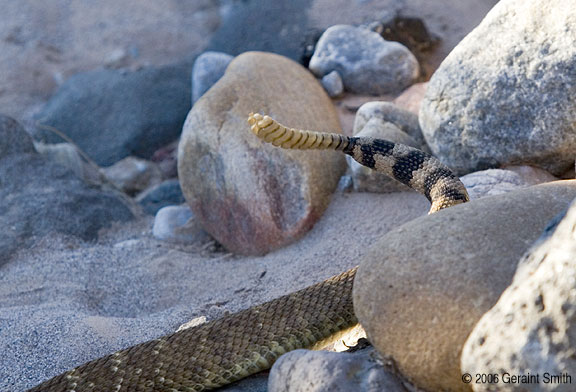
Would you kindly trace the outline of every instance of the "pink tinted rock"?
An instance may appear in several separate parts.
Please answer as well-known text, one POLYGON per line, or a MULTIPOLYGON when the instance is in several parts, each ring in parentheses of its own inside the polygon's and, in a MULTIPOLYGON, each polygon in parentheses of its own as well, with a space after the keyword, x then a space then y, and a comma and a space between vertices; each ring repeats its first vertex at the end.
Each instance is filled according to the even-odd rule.
POLYGON ((178 170, 183 192, 191 208, 206 231, 231 252, 248 255, 261 255, 293 242, 307 232, 320 217, 328 205, 332 194, 345 167, 344 155, 331 151, 309 151, 283 150, 261 141, 250 130, 247 120, 249 112, 262 112, 270 115, 285 126, 322 131, 341 132, 338 117, 331 101, 320 84, 306 69, 289 59, 278 55, 260 52, 247 52, 234 59, 223 76, 193 107, 184 126, 178 154, 178 170))
POLYGON ((426 90, 428 82, 422 83, 417 83, 411 86, 402 92, 393 102, 399 107, 414 113, 418 115, 420 107, 420 104, 424 97, 426 90))

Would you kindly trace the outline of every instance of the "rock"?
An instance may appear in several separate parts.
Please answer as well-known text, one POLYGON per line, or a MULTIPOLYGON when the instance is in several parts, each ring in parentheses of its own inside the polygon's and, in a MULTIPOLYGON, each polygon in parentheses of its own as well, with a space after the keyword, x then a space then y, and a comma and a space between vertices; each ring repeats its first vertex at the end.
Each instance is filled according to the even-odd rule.
POLYGON ((162 147, 153 153, 151 160, 156 163, 160 169, 162 173, 163 178, 177 178, 177 154, 179 139, 167 145, 162 147))
POLYGON ((421 103, 424 98, 427 88, 428 82, 423 83, 417 83, 412 85, 405 90, 397 97, 393 101, 394 104, 401 109, 411 112, 418 115, 420 109, 421 103))
POLYGON ((185 201, 180 185, 180 182, 176 179, 170 179, 172 180, 167 180, 149 189, 137 196, 136 200, 143 208, 146 213, 151 214, 156 214, 158 210, 169 205, 180 204, 184 203, 185 201))
MULTIPOLYGON (((348 174, 352 182, 354 191, 361 192, 366 192, 385 193, 401 191, 410 191, 411 188, 392 178, 362 165, 349 156, 346 156, 348 167, 348 174)), ((372 117, 355 136, 362 137, 370 137, 388 140, 393 142, 405 144, 419 149, 418 143, 411 137, 402 131, 396 126, 377 117, 372 117)))
POLYGON ((466 37, 449 55, 431 78, 420 112, 420 124, 432 151, 446 164, 462 174, 509 164, 539 166, 557 176, 574 164, 574 152, 576 148, 575 116, 576 110, 576 47, 568 43, 576 41, 576 9, 570 0, 555 1, 549 0, 535 1, 505 0, 498 3, 475 30, 466 37))
POLYGON ((530 185, 536 185, 541 183, 555 181, 560 179, 552 175, 548 172, 542 169, 536 167, 528 166, 517 166, 513 165, 511 166, 506 166, 505 169, 513 172, 517 174, 522 177, 525 182, 530 185))
POLYGON ((361 262, 354 284, 354 302, 355 312, 366 331, 368 338, 380 353, 391 356, 398 366, 399 371, 417 386, 426 390, 470 390, 461 380, 460 359, 461 349, 477 321, 493 306, 511 281, 520 257, 536 239, 549 220, 565 208, 576 195, 576 180, 566 180, 522 189, 505 194, 471 201, 412 221, 387 233, 368 252, 361 262))
POLYGON ((576 203, 573 202, 565 217, 554 229, 550 228, 543 237, 520 261, 513 282, 504 292, 495 306, 482 317, 468 338, 462 352, 462 370, 471 373, 498 374, 499 380, 498 384, 472 384, 475 391, 494 390, 496 385, 503 391, 570 391, 574 389, 571 378, 576 372, 576 360, 574 356, 574 340, 576 336, 576 300, 574 286, 576 279, 576 244, 574 240, 574 229, 576 225, 576 203), (534 383, 504 383, 509 375, 530 375, 539 377, 534 383))
POLYGON ((305 391, 314 392, 381 391, 392 392, 407 391, 402 382, 393 372, 390 366, 386 367, 382 365, 382 360, 373 348, 369 348, 351 353, 345 352, 310 351, 301 349, 289 352, 278 359, 271 369, 267 389, 271 392, 294 392, 305 391))
POLYGON ((234 57, 225 53, 210 51, 206 51, 196 58, 192 71, 192 103, 194 103, 213 85, 223 76, 227 67, 234 57))
POLYGON ((38 153, 39 153, 47 159, 64 166, 73 171, 75 175, 84 181, 89 183, 102 185, 102 175, 98 166, 89 163, 82 158, 76 147, 69 143, 64 143, 48 144, 37 142, 33 144, 38 153))
POLYGON ((354 125, 354 134, 360 133, 368 121, 373 118, 378 118, 386 122, 391 123, 408 135, 417 143, 416 147, 427 151, 427 147, 418 122, 418 116, 408 111, 404 110, 389 102, 374 101, 368 102, 360 106, 356 114, 354 125))
MULTIPOLYGON (((122 70, 100 70, 76 74, 67 80, 39 113, 34 117, 42 124, 51 126, 61 131, 69 137, 99 165, 108 166, 131 154, 143 158, 149 158, 156 149, 174 140, 179 136, 183 122, 190 107, 190 73, 184 66, 168 66, 159 68, 146 68, 133 72, 122 70)), ((58 135, 39 127, 34 133, 41 141, 55 143, 63 141, 58 135)))
POLYGON ((188 206, 168 206, 160 209, 155 216, 153 228, 153 235, 158 239, 169 242, 178 243, 184 243, 191 244, 205 241, 209 239, 207 233, 203 231, 201 227, 197 222, 188 206))
POLYGON ((524 187, 541 183, 555 181, 559 179, 544 171, 544 170, 527 166, 518 166, 505 169, 490 169, 471 173, 461 177, 461 180, 466 187, 470 198, 473 199, 505 193, 513 190, 517 188, 524 187))
POLYGON ((341 76, 339 75, 337 71, 333 71, 322 77, 321 81, 322 85, 330 97, 334 98, 339 96, 343 94, 344 88, 341 76))
POLYGON ((248 2, 230 1, 224 1, 221 6, 221 21, 219 30, 215 33, 209 46, 209 50, 215 50, 236 55, 244 52, 257 50, 277 53, 303 63, 311 41, 305 38, 308 34, 315 35, 336 23, 356 24, 375 19, 387 21, 395 17, 401 6, 397 1, 363 2, 355 2, 351 3, 347 0, 333 1, 301 0, 294 0, 287 2, 270 2, 266 0, 253 0, 248 2))
POLYGON ((364 29, 346 25, 336 25, 327 29, 319 40, 309 65, 310 70, 320 78, 335 70, 341 75, 346 90, 354 93, 378 95, 399 92, 412 84, 418 76, 419 69, 417 60, 407 48, 396 42, 386 41, 377 33, 364 29))
POLYGON ((246 121, 249 113, 259 111, 271 114, 278 121, 291 127, 324 131, 336 131, 340 129, 337 115, 329 98, 314 77, 301 66, 282 56, 258 52, 247 52, 235 58, 229 66, 223 78, 195 104, 185 123, 178 153, 178 170, 183 192, 192 210, 206 231, 232 253, 261 255, 295 241, 310 229, 325 210, 345 166, 344 156, 330 151, 308 151, 284 150, 262 142, 252 134, 246 121))
POLYGON ((8 156, 12 154, 31 153, 36 152, 32 139, 24 129, 17 121, 10 117, 0 114, 0 159, 8 156))
POLYGON ((423 75, 428 79, 433 70, 426 69, 429 62, 427 58, 431 57, 431 53, 440 42, 440 38, 436 35, 430 32, 425 23, 421 18, 413 17, 409 17, 398 15, 393 20, 381 24, 377 29, 384 39, 401 43, 411 51, 423 66, 423 75))
POLYGON ((98 230, 116 221, 126 221, 133 217, 131 210, 121 199, 111 194, 103 192, 81 181, 70 169, 44 158, 34 151, 34 145, 26 132, 13 120, 3 118, 0 130, 0 145, 4 153, 0 156, 0 198, 2 205, 0 212, 0 227, 5 228, 0 233, 0 266, 9 261, 17 249, 28 246, 32 237, 40 237, 50 233, 60 233, 75 236, 85 240, 97 239, 98 230), (1 141, 9 141, 5 146, 1 141))
POLYGON ((105 176, 122 191, 130 195, 133 195, 148 188, 156 185, 160 183, 162 179, 162 174, 157 165, 153 162, 131 156, 129 156, 117 162, 113 165, 103 169, 105 176))

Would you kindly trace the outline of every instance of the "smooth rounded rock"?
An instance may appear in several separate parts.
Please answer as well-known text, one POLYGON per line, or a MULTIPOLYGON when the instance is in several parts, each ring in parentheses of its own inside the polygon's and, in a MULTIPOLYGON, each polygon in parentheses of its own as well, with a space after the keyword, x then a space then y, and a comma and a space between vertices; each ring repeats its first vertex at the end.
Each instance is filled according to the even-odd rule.
POLYGON ((194 218, 194 216, 187 205, 182 206, 174 205, 161 208, 157 213, 154 220, 153 229, 153 235, 158 239, 169 242, 178 243, 184 243, 188 244, 197 243, 209 239, 209 237, 202 229, 194 218))
POLYGON ((512 283, 501 296, 496 305, 482 317, 468 338, 462 352, 462 370, 471 373, 495 374, 499 376, 499 383, 472 383, 474 391, 488 391, 496 388, 500 391, 574 391, 573 377, 576 373, 576 359, 574 355, 574 341, 576 337, 576 242, 574 238, 576 223, 576 204, 574 201, 561 222, 552 222, 543 236, 521 260, 512 283), (531 383, 505 383, 507 376, 512 375, 532 375, 531 383))
MULTIPOLYGON (((190 73, 186 66, 166 66, 164 67, 148 67, 132 72, 125 70, 97 70, 75 74, 67 79, 53 96, 35 117, 40 124, 55 128, 67 135, 99 165, 109 166, 123 158, 132 155, 147 159, 160 147, 178 138, 186 115, 190 108, 190 73)), ((41 126, 35 130, 35 137, 44 142, 53 143, 62 143, 61 137, 41 126)))
MULTIPOLYGON (((371 119, 376 118, 393 124, 412 138, 417 142, 416 148, 422 148, 426 146, 418 120, 418 116, 411 112, 403 109, 390 102, 376 101, 364 103, 357 111, 354 124, 354 134, 358 134, 371 119)), ((400 139, 395 141, 402 142, 400 139)))
POLYGON ((310 229, 323 213, 345 167, 344 155, 333 151, 308 151, 284 150, 262 142, 250 130, 247 120, 249 112, 262 112, 270 115, 283 124, 291 127, 341 133, 337 114, 329 98, 319 83, 305 68, 282 56, 260 52, 247 52, 235 58, 229 66, 223 78, 215 85, 194 105, 185 123, 178 153, 178 170, 183 192, 191 208, 206 231, 233 253, 261 255, 295 241, 310 229))
POLYGON ((475 199, 483 197, 506 193, 515 189, 547 182, 551 182, 559 179, 541 169, 525 166, 515 166, 504 169, 489 169, 471 173, 464 176, 460 177, 468 192, 470 199, 475 199))
POLYGON ((227 67, 234 57, 223 52, 206 51, 196 58, 192 71, 192 103, 194 103, 211 87, 223 76, 227 67))
POLYGON ((162 208, 171 205, 176 205, 186 203, 178 179, 170 179, 148 189, 137 196, 136 200, 143 208, 146 213, 151 214, 155 214, 162 208))
POLYGON ((325 31, 318 42, 314 53, 310 61, 309 68, 316 75, 321 77, 335 70, 341 75, 346 90, 354 93, 380 95, 399 92, 412 84, 418 76, 419 72, 418 62, 414 55, 404 46, 398 42, 386 41, 378 34, 367 29, 346 25, 337 25, 329 28, 325 31))
POLYGON ((354 283, 354 303, 355 311, 370 340, 382 355, 390 355, 397 364, 401 373, 418 386, 427 390, 470 390, 461 380, 460 354, 467 337, 483 314, 493 306, 511 281, 521 256, 539 236, 549 220, 565 208, 576 195, 576 180, 566 180, 521 189, 510 193, 475 200, 440 211, 434 214, 416 219, 388 233, 370 249, 362 261, 354 283))
POLYGON ((344 352, 334 352, 303 350, 303 349, 292 351, 280 357, 271 369, 268 384, 268 392, 342 392, 355 391, 378 392, 382 391, 391 392, 406 392, 402 382, 391 370, 382 365, 382 360, 373 348, 369 348, 352 353, 344 352))
POLYGON ((539 166, 557 176, 574 165, 576 145, 576 45, 576 8, 572 0, 502 0, 492 9, 478 27, 459 43, 432 76, 419 115, 420 124, 432 151, 446 164, 461 174, 510 164, 539 166))

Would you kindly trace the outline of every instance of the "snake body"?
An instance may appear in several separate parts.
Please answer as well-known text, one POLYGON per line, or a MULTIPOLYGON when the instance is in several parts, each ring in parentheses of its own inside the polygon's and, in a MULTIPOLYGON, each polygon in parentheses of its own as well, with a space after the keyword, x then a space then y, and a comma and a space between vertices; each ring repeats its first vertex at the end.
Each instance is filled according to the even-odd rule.
MULTIPOLYGON (((328 280, 268 302, 213 321, 134 346, 92 361, 53 378, 33 388, 29 392, 137 391, 148 392, 155 391, 186 392, 210 390, 233 382, 269 368, 280 355, 297 348, 312 348, 357 324, 352 302, 352 287, 356 267, 328 280)), ((283 148, 308 149, 331 149, 344 152, 362 164, 385 173, 424 194, 431 202, 431 213, 469 200, 466 189, 453 172, 433 157, 417 149, 379 139, 350 137, 338 134, 298 130, 285 127, 267 116, 251 113, 248 120, 253 132, 261 139, 283 148)))

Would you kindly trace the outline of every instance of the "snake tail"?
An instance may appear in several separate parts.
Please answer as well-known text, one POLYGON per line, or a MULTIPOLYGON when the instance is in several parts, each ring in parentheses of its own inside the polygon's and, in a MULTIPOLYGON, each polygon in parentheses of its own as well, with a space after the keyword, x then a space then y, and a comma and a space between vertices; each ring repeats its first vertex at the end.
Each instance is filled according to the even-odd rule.
POLYGON ((248 119, 252 132, 262 140, 284 149, 329 149, 344 152, 363 165, 385 174, 421 193, 427 197, 431 204, 430 213, 458 204, 469 201, 469 197, 465 187, 452 170, 431 155, 417 149, 402 144, 380 139, 365 137, 349 137, 342 134, 301 130, 286 127, 268 116, 257 113, 251 113, 248 119))

